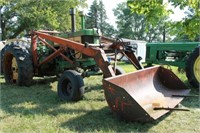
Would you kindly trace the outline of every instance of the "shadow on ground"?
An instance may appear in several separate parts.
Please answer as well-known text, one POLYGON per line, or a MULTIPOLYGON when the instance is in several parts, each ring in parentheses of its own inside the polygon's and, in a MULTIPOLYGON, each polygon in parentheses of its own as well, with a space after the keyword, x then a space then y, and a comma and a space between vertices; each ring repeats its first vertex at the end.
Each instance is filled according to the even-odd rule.
POLYGON ((80 132, 94 132, 103 131, 108 132, 112 131, 117 132, 146 132, 152 127, 155 125, 156 125, 168 116, 170 114, 167 114, 164 116, 155 121, 150 122, 146 123, 138 122, 128 122, 118 119, 118 117, 112 113, 109 107, 105 107, 99 110, 94 110, 86 113, 86 114, 67 121, 66 122, 61 124, 61 125, 63 128, 67 128, 73 131, 80 132))
POLYGON ((20 86, 5 84, 5 82, 2 82, 1 85, 1 109, 11 114, 14 114, 19 113, 23 115, 40 114, 47 113, 47 110, 50 108, 55 108, 59 106, 61 104, 63 104, 62 100, 61 102, 57 95, 57 91, 52 89, 52 83, 58 79, 56 78, 48 78, 46 79, 36 79, 30 87, 20 86), (28 107, 24 107, 25 104, 28 107), (26 108, 29 107, 31 108, 26 108))

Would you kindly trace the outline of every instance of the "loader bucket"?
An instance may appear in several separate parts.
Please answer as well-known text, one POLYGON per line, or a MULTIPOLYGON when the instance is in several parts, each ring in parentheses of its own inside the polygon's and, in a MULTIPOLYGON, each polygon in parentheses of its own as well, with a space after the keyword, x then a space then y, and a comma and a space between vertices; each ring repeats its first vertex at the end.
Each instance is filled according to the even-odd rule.
POLYGON ((171 71, 160 66, 158 66, 140 70, 135 72, 117 76, 104 79, 103 82, 105 96, 108 104, 111 109, 115 113, 121 118, 126 121, 140 121, 145 122, 155 120, 167 113, 170 110, 155 110, 157 106, 158 109, 162 107, 167 108, 173 108, 183 100, 183 97, 173 97, 173 95, 187 95, 190 91, 178 77, 171 71))

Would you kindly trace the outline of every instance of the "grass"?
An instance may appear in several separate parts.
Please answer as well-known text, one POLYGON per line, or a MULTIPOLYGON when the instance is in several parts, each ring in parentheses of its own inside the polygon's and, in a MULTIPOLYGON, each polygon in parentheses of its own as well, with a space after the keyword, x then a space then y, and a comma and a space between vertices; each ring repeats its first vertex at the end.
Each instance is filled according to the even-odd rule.
MULTIPOLYGON (((59 100, 57 93, 57 78, 51 78, 37 79, 35 84, 29 87, 21 87, 13 85, 6 85, 4 79, 1 75, 0 83, 1 81, 1 86, 0 93, 1 97, 0 106, 1 106, 0 113, 0 131, 8 133, 12 132, 13 133, 18 132, 22 133, 37 132, 47 133, 62 132, 128 132, 161 132, 165 133, 172 132, 200 132, 200 118, 199 99, 196 97, 186 98, 182 101, 180 106, 191 110, 189 112, 181 111, 175 111, 167 114, 155 121, 149 123, 131 122, 125 122, 118 119, 112 113, 106 102, 103 91, 102 86, 102 76, 94 76, 84 79, 85 83, 86 89, 83 100, 77 102, 73 102, 67 103, 59 100)), ((175 66, 173 70, 186 85, 190 87, 187 82, 187 80, 184 73, 178 73, 175 66)), ((128 64, 120 63, 120 66, 125 69, 126 73, 131 71, 134 69, 128 64)), ((198 90, 193 88, 192 89, 191 94, 198 95, 198 90)))

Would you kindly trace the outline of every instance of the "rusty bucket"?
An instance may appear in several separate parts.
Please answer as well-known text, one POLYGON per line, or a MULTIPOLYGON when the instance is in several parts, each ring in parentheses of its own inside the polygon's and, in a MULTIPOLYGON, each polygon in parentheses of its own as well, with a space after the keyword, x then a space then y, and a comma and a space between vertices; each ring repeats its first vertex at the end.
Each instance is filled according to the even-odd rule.
POLYGON ((106 99, 109 106, 112 110, 114 112, 121 118, 127 121, 141 121, 145 122, 155 120, 167 113, 170 110, 162 110, 162 108, 173 108, 183 100, 183 97, 174 97, 174 95, 187 95, 190 91, 178 77, 171 71, 160 66, 155 66, 157 67, 153 67, 126 74, 108 78, 104 79, 103 82, 104 90, 106 99), (159 107, 161 109, 155 109, 159 107))

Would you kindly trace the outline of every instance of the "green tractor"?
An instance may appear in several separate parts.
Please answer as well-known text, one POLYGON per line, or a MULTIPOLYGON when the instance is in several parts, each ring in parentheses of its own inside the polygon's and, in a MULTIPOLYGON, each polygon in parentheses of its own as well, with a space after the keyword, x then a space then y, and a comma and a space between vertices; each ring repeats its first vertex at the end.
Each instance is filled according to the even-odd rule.
POLYGON ((169 43, 147 43, 146 46, 146 62, 148 66, 151 66, 153 64, 161 64, 166 65, 177 66, 181 72, 181 70, 182 70, 186 71, 186 75, 190 84, 194 87, 197 88, 199 88, 200 80, 200 42, 171 42, 169 43))

